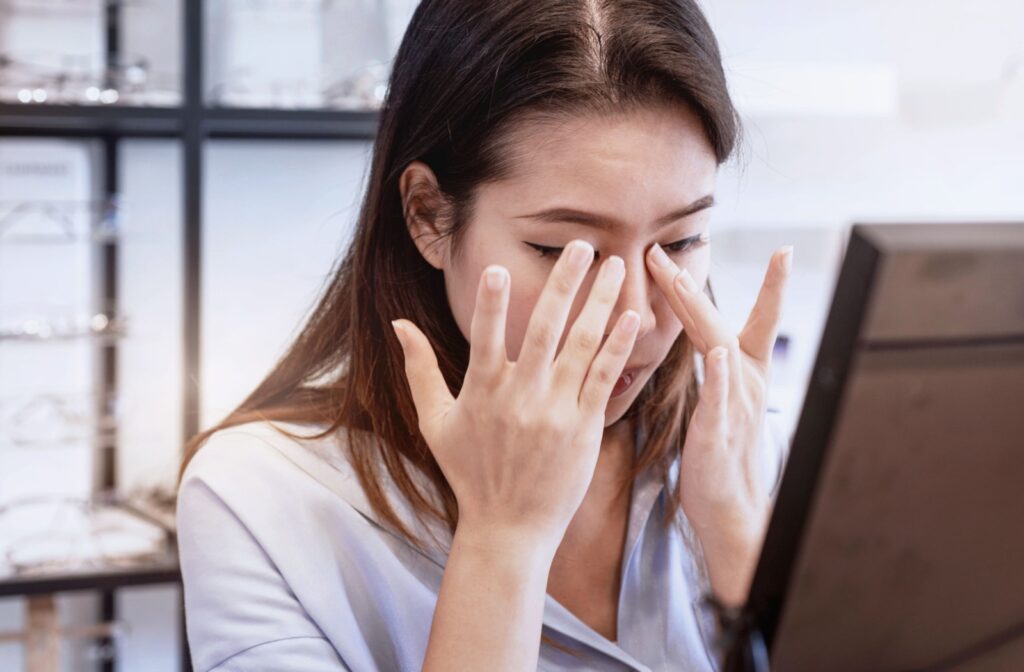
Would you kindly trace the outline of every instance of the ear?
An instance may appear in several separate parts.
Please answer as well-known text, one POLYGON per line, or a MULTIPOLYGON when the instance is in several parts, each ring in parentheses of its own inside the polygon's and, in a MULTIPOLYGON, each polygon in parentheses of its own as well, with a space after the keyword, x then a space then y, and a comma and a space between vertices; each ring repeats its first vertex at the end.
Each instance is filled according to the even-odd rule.
POLYGON ((443 269, 447 256, 447 245, 448 237, 443 234, 447 227, 445 217, 448 210, 446 201, 433 172, 427 164, 417 160, 412 162, 404 169, 399 181, 403 214, 411 237, 426 261, 439 270, 443 269))

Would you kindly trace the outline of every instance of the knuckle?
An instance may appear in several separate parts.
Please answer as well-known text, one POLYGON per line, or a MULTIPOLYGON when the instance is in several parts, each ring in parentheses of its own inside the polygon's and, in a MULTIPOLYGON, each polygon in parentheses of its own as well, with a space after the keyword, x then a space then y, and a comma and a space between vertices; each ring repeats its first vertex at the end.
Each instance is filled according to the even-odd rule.
POLYGON ((560 296, 568 296, 573 294, 575 290, 575 279, 567 273, 556 273, 552 279, 552 289, 560 296))
POLYGON ((499 435, 508 436, 515 428, 519 426, 520 420, 520 414, 513 411, 511 412, 496 413, 491 420, 499 435))
POLYGON ((593 331, 585 327, 579 327, 574 329, 571 341, 575 350, 583 355, 594 351, 600 343, 601 338, 593 331))
POLYGON ((595 380, 603 385, 610 385, 615 383, 618 377, 618 375, 611 369, 605 366, 601 366, 594 369, 595 380))
POLYGON ((528 338, 531 346, 543 349, 550 348, 557 337, 554 327, 550 323, 542 322, 535 325, 535 327, 529 331, 528 338))
POLYGON ((522 405, 515 405, 505 413, 497 414, 500 419, 498 424, 510 433, 529 426, 530 422, 530 416, 523 407, 522 405))

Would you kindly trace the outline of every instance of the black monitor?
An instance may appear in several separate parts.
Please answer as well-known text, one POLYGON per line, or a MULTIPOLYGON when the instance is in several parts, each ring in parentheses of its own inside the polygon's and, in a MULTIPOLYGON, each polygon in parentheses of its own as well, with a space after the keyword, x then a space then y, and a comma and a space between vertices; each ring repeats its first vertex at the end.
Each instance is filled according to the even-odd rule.
POLYGON ((1024 670, 1024 224, 854 224, 746 607, 730 626, 724 669, 737 670, 793 671, 1024 670))

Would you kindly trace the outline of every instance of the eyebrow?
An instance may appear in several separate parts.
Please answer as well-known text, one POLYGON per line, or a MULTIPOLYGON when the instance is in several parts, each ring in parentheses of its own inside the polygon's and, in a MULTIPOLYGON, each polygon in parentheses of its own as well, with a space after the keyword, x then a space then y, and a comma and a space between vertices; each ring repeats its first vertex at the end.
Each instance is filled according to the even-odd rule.
MULTIPOLYGON (((514 219, 533 219, 538 221, 575 223, 610 231, 614 231, 625 226, 620 221, 612 217, 565 207, 557 207, 514 217, 514 219)), ((655 221, 655 231, 673 222, 715 205, 713 194, 708 194, 688 205, 667 214, 655 221)))

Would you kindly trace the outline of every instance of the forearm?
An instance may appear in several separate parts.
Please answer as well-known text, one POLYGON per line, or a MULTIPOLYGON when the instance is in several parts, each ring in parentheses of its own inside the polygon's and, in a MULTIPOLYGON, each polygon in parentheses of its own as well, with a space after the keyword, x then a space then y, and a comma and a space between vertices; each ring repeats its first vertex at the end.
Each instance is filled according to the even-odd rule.
POLYGON ((536 670, 546 589, 553 553, 542 546, 460 530, 456 531, 444 574, 434 615, 423 670, 488 670, 515 671, 536 670))

